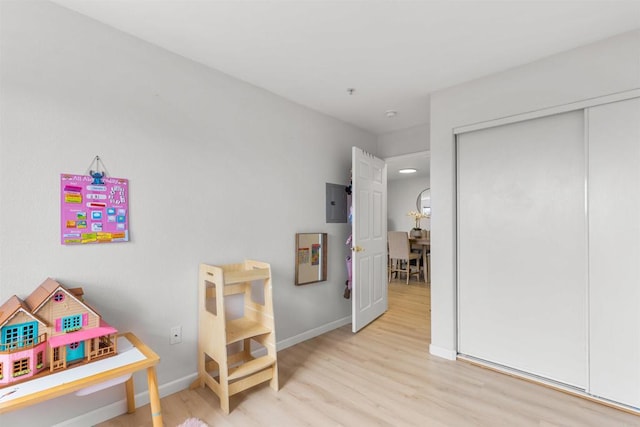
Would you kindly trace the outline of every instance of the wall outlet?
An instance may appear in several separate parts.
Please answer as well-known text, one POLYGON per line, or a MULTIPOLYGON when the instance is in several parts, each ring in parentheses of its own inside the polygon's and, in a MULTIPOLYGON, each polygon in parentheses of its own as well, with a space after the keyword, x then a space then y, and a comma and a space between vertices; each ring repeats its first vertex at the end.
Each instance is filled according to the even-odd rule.
POLYGON ((180 326, 175 326, 170 329, 170 344, 177 344, 182 342, 182 327, 180 326))

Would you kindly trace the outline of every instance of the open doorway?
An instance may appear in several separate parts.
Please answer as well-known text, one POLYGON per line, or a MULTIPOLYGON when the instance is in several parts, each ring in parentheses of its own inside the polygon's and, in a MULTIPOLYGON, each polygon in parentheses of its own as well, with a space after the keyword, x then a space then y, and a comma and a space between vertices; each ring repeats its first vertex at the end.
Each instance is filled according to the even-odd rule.
MULTIPOLYGON (((388 231, 408 231, 415 227, 415 221, 413 217, 409 216, 408 212, 417 210, 422 212, 422 208, 418 208, 416 203, 418 198, 424 199, 425 195, 424 190, 430 187, 430 151, 423 151, 414 153, 386 158, 388 185, 387 203, 388 231), (416 171, 412 173, 401 173, 400 170, 412 170, 416 171)), ((420 227, 430 231, 430 218, 420 220, 420 227)))
MULTIPOLYGON (((429 152, 419 152, 390 158, 382 160, 353 147, 353 188, 354 198, 351 203, 355 208, 352 223, 353 234, 352 247, 353 281, 351 297, 352 301, 352 328, 354 333, 373 321, 388 309, 388 293, 392 286, 386 284, 392 271, 387 269, 388 251, 386 230, 399 231, 407 236, 414 227, 424 225, 417 223, 418 219, 426 222, 427 218, 417 218, 409 213, 423 212, 422 201, 426 189, 429 185, 429 152), (375 192, 380 203, 375 203, 376 197, 370 197, 369 188, 375 183, 379 185, 384 182, 383 186, 375 192), (388 197, 388 186, 396 187, 393 196, 388 197), (402 174, 402 168, 411 168, 412 174, 402 174), (390 224, 388 219, 390 211, 395 213, 390 224), (377 246, 366 247, 370 242, 375 242, 377 246), (361 298, 356 294, 362 291, 361 298), (355 273, 362 273, 361 278, 355 273), (386 219, 387 227, 383 225, 386 219), (403 226, 398 225, 402 220, 403 226)), ((420 286, 428 287, 428 236, 419 235, 405 241, 407 245, 416 246, 420 255, 413 253, 413 249, 409 249, 412 261, 418 260, 420 286)), ((428 229, 431 225, 424 223, 428 229)), ((397 257, 399 263, 402 257, 397 257)))
MULTIPOLYGON (((388 183, 387 184, 387 192, 388 230, 409 232, 415 225, 415 220, 407 213, 411 211, 424 212, 424 208, 427 204, 430 212, 430 192, 423 192, 430 187, 430 151, 423 151, 414 153, 386 158, 388 183), (415 173, 403 174, 398 171, 408 168, 416 169, 415 173)), ((407 287, 404 278, 393 278, 388 286, 389 304, 388 312, 394 316, 400 311, 406 309, 407 304, 420 312, 420 318, 418 328, 424 328, 426 341, 431 343, 431 284, 412 276, 407 287)), ((427 230, 431 229, 430 218, 421 219, 420 227, 427 230)))

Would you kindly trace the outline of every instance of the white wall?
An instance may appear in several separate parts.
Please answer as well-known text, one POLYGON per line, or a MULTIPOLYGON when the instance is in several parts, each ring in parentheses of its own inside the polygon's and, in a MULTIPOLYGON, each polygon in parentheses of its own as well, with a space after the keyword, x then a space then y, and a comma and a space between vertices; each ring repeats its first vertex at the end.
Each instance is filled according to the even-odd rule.
POLYGON ((377 147, 379 156, 384 158, 429 150, 430 145, 429 124, 425 124, 402 130, 378 135, 377 147))
POLYGON ((438 214, 432 217, 432 335, 431 352, 446 357, 456 357, 456 280, 455 163, 453 129, 457 127, 565 104, 632 89, 640 88, 640 30, 638 30, 537 61, 533 63, 442 91, 431 96, 431 156, 432 210, 438 214))
MULTIPOLYGON (((414 219, 407 215, 408 211, 416 211, 416 200, 420 192, 429 187, 429 177, 416 177, 414 178, 398 179, 388 181, 388 231, 408 231, 414 227, 415 223, 414 219)), ((424 230, 429 228, 428 219, 422 219, 421 226, 424 230)))
MULTIPOLYGON (((196 292, 198 263, 237 263, 247 257, 272 263, 277 341, 282 347, 340 325, 351 316, 351 302, 343 298, 347 224, 325 224, 325 182, 348 183, 352 144, 376 154, 376 138, 372 135, 129 36, 48 2, 1 2, 0 141, 0 300, 4 301, 14 294, 25 297, 49 275, 69 286, 83 286, 87 300, 99 310, 106 320, 122 331, 133 331, 162 357, 158 372, 161 394, 173 384, 185 385, 196 371, 196 292), (84 173, 95 155, 100 155, 111 175, 130 179, 131 243, 68 247, 59 245, 59 173, 84 173), (294 233, 323 231, 329 234, 328 282, 294 287, 294 233), (169 327, 183 325, 183 344, 169 346, 169 327)), ((84 398, 68 397, 27 410, 2 415, 0 425, 51 425, 125 398, 120 388, 84 398)), ((145 376, 136 379, 136 392, 146 390, 145 376)))

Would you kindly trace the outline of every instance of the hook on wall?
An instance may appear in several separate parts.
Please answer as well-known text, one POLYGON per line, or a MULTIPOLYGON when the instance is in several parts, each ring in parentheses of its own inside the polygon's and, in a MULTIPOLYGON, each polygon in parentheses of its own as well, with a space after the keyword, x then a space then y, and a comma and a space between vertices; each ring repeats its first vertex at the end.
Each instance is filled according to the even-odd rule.
POLYGON ((108 174, 106 167, 98 155, 97 154, 90 164, 87 170, 87 175, 90 175, 93 179, 93 185, 104 185, 103 177, 104 179, 108 174))

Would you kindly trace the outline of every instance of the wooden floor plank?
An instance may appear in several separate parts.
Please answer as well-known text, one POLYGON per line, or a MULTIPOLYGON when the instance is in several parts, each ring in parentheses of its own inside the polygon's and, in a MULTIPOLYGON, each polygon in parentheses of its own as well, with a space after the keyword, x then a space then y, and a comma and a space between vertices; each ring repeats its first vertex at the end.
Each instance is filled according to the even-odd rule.
MULTIPOLYGON (((226 415, 221 411, 217 397, 208 389, 185 390, 162 399, 163 418, 166 426, 175 426, 188 417, 198 417, 213 427, 294 426, 478 426, 597 427, 640 426, 640 417, 526 381, 466 363, 445 360, 428 354, 430 338, 430 287, 420 282, 393 281, 389 287, 389 311, 355 335, 346 326, 278 352, 278 358, 281 389, 277 393, 264 384, 231 397, 231 413, 226 415)), ((135 414, 122 415, 99 425, 103 427, 146 427, 152 425, 148 407, 138 408, 135 414)))

